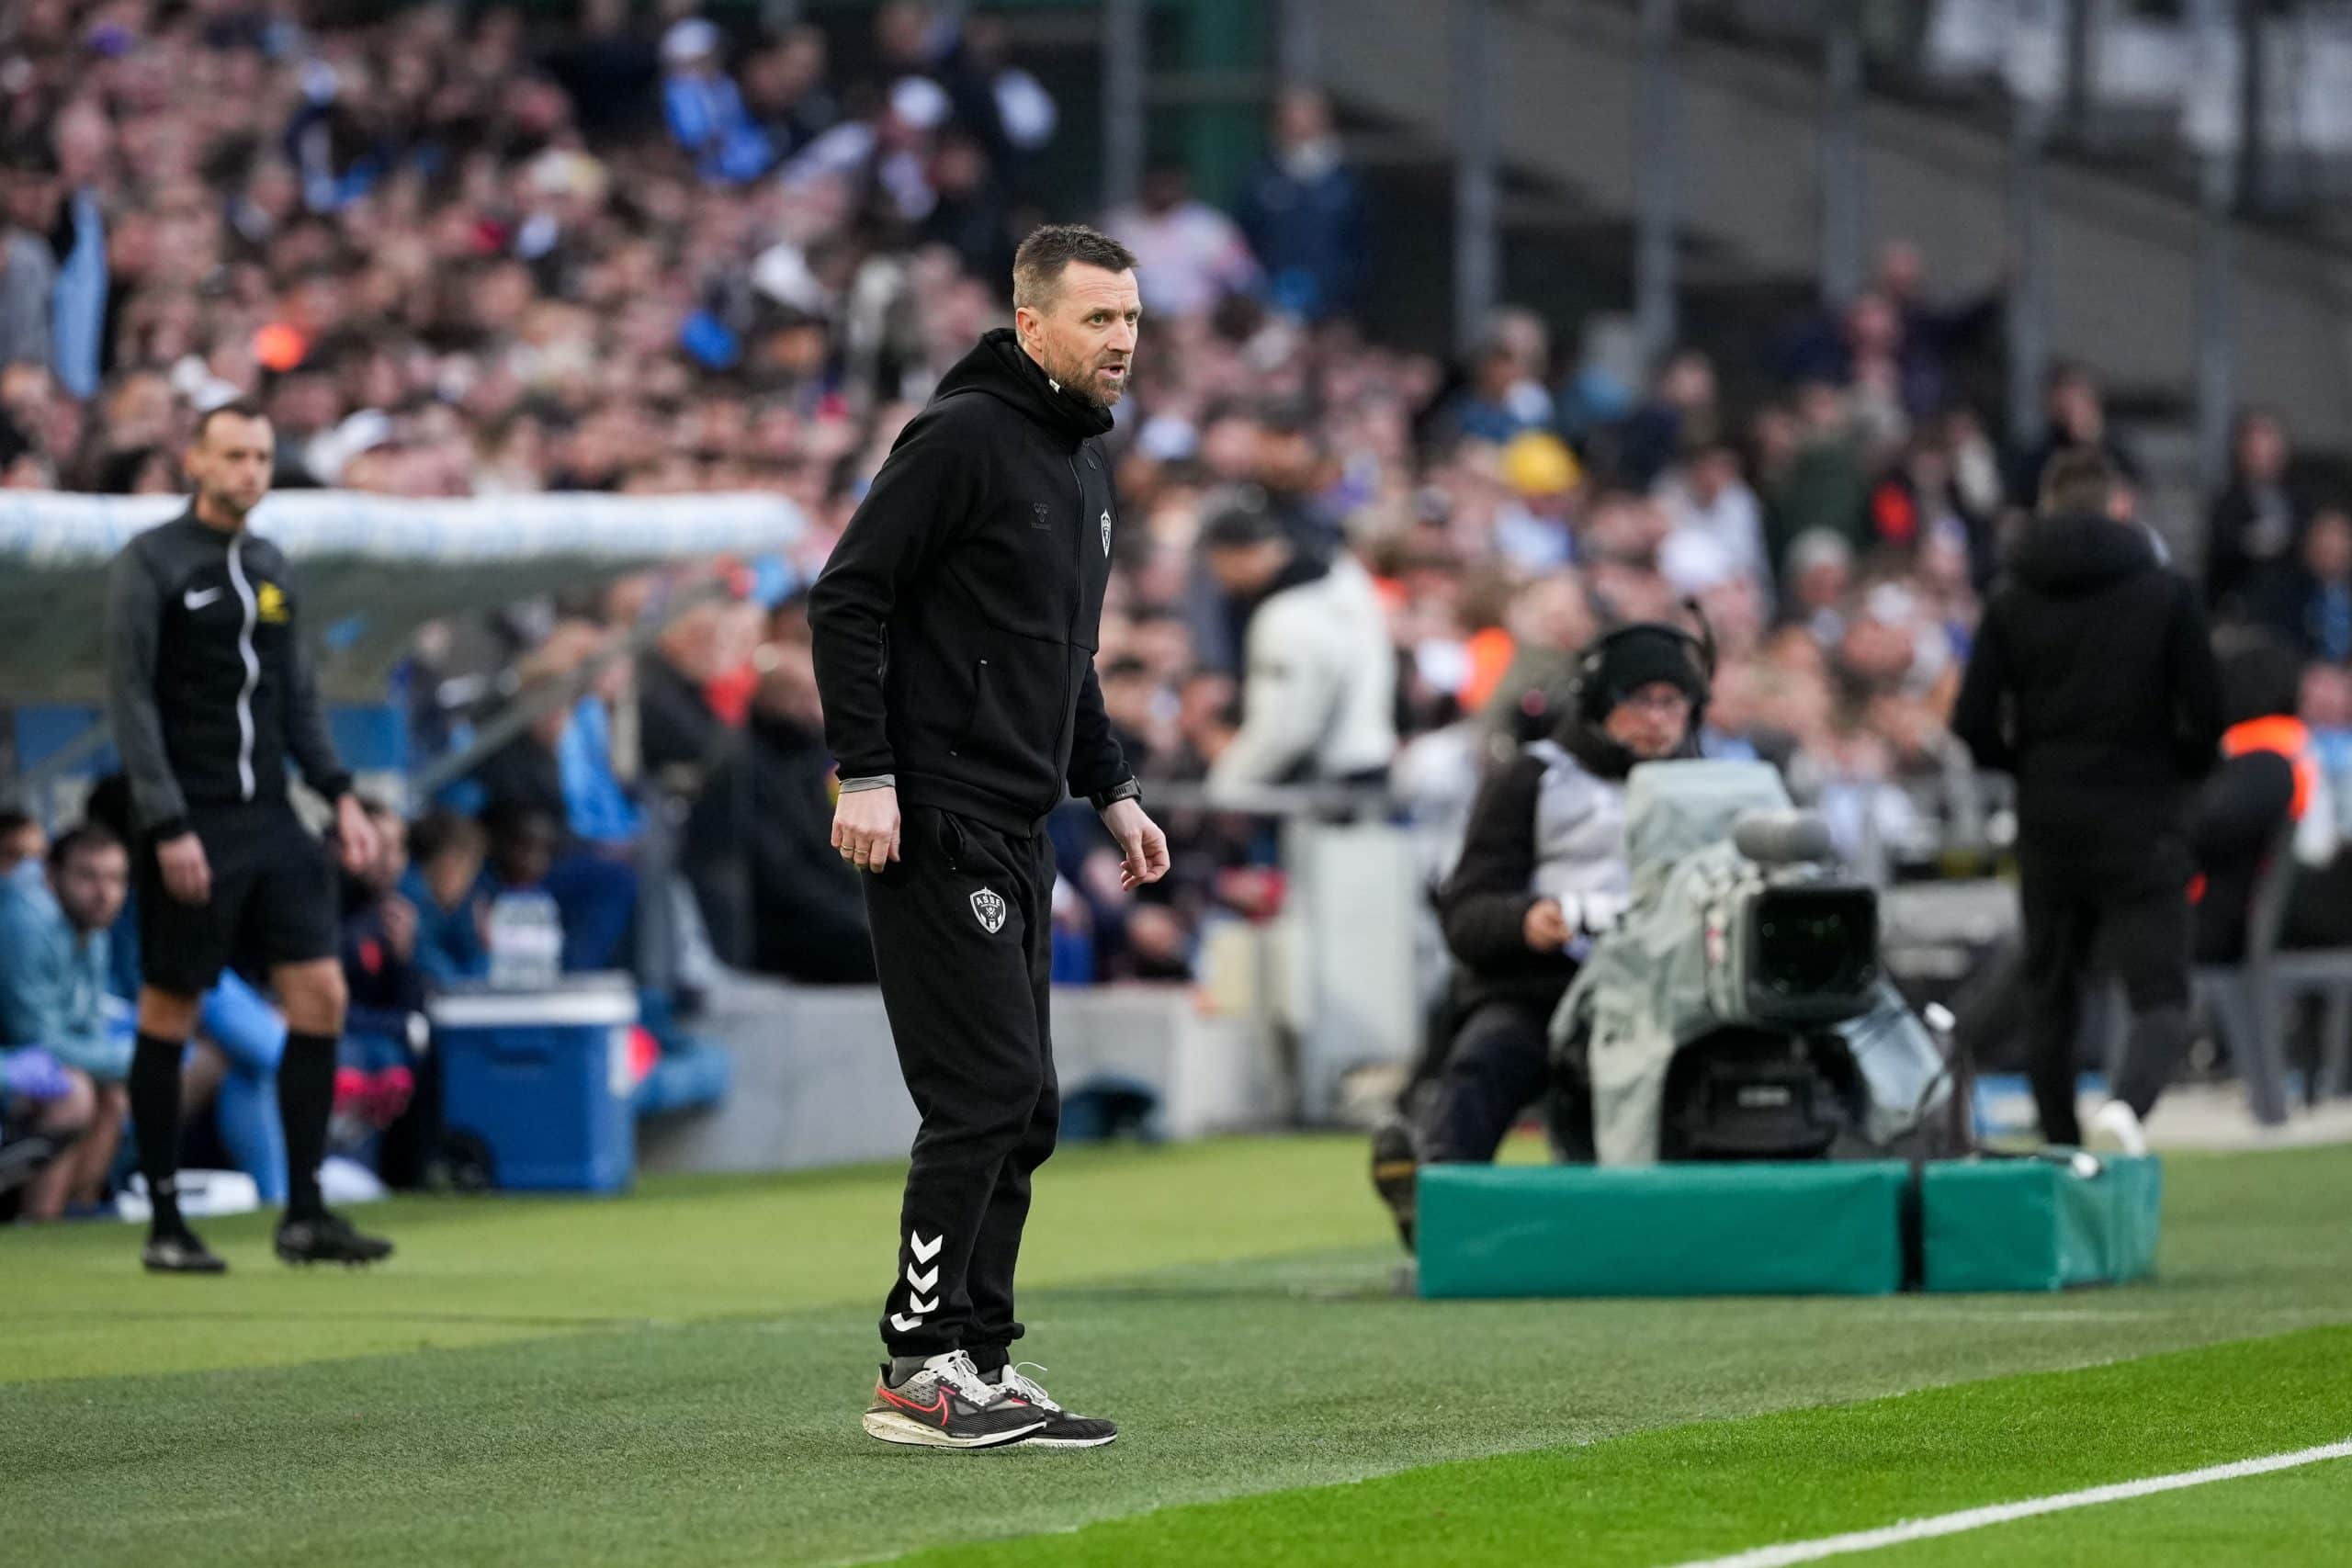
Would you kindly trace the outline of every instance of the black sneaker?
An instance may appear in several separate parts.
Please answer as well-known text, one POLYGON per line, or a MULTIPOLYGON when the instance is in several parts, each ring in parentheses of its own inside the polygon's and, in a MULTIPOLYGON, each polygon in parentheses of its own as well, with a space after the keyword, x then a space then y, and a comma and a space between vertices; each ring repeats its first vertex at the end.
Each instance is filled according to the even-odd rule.
POLYGON ((144 1268, 148 1272, 202 1275, 218 1275, 227 1272, 226 1261, 210 1252, 192 1232, 182 1232, 151 1235, 142 1251, 141 1259, 144 1268))
POLYGON ((338 1263, 359 1267, 389 1258, 395 1248, 390 1241, 362 1234, 338 1214, 325 1213, 315 1219, 282 1221, 276 1233, 275 1249, 279 1258, 289 1264, 338 1263))
POLYGON ((924 1360, 893 1382, 894 1363, 882 1365, 872 1404, 863 1417, 864 1430, 875 1438, 896 1444, 952 1449, 990 1448, 1029 1438, 1047 1426, 1046 1413, 1009 1394, 985 1380, 961 1350, 924 1360))
MULTIPOLYGON (((1049 1449, 1086 1449, 1108 1445, 1118 1437, 1118 1427, 1107 1419, 1085 1417, 1071 1414, 1057 1403, 1037 1382, 1022 1373, 1017 1365, 1008 1365, 1000 1372, 995 1386, 1007 1395, 1021 1401, 1046 1414, 1046 1426, 1021 1440, 1024 1446, 1049 1449)), ((1049 1369, 1038 1366, 1037 1371, 1042 1373, 1049 1369)))
POLYGON ((1420 1163, 1417 1143, 1409 1124, 1400 1117, 1383 1125, 1375 1134, 1372 1147, 1372 1179, 1378 1195, 1391 1212, 1405 1248, 1414 1250, 1415 1239, 1418 1170, 1420 1163))

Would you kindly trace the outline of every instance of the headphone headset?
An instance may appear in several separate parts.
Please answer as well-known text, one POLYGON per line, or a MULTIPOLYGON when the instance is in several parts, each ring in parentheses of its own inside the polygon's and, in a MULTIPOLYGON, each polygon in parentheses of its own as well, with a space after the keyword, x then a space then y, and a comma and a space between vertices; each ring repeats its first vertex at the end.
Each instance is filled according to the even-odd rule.
POLYGON ((1566 692, 1568 711, 1578 723, 1597 723, 1604 716, 1589 711, 1588 701, 1598 694, 1608 651, 1618 643, 1636 634, 1666 635, 1680 640, 1690 653, 1706 691, 1693 700, 1690 728, 1694 734, 1702 723, 1717 666, 1717 647, 1711 625, 1696 598, 1686 598, 1681 604, 1701 628, 1697 634, 1660 622, 1643 622, 1618 627, 1593 639, 1579 655, 1566 692))

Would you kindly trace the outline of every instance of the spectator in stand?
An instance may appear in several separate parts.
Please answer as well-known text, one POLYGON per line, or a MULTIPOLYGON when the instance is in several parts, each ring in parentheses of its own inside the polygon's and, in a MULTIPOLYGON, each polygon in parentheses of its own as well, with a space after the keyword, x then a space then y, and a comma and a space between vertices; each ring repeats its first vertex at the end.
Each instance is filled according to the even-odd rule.
POLYGON ((1581 576, 1570 568, 1551 573, 1519 590, 1506 613, 1506 627, 1512 645, 1511 658, 1478 716, 1482 761, 1507 761, 1522 742, 1543 738, 1561 721, 1578 652, 1599 633, 1600 626, 1581 576))
POLYGON ((2308 665, 2302 671, 2299 716, 2309 741, 2308 761, 2316 769, 2333 807, 2337 852, 2325 867, 2300 866, 2289 906, 2284 938, 2287 946, 2301 948, 2338 948, 2352 946, 2352 671, 2334 665, 2308 665))
POLYGON ((1346 165, 1327 98, 1316 88, 1294 85, 1280 93, 1274 111, 1272 154, 1246 184, 1236 217, 1264 272, 1271 301, 1279 310, 1310 321, 1355 313, 1361 306, 1370 243, 1363 191, 1355 173, 1346 165))
POLYGON ((2329 784, 2331 795, 2336 804, 2339 837, 2352 844, 2352 670, 2324 665, 2310 665, 2303 670, 2299 714, 2312 737, 2313 753, 2329 784))
POLYGON ((1713 359, 1702 351, 1687 348, 1678 351, 1659 368, 1650 398, 1632 413, 1613 434, 1615 477, 1620 482, 1640 490, 1651 487, 1679 454, 1720 439, 1725 432, 1719 405, 1717 378, 1713 359))
POLYGON ((45 366, 51 360, 53 297, 56 289, 56 261, 45 237, 53 206, 53 158, 41 147, 26 147, 11 154, 0 177, 5 183, 5 234, 0 236, 0 367, 20 364, 45 366))
POLYGON ((1554 423, 1555 404, 1546 386, 1550 337, 1540 317, 1523 309, 1508 308, 1494 313, 1473 357, 1466 385, 1438 415, 1440 439, 1446 442, 1466 436, 1500 446, 1524 432, 1548 430, 1554 423))
POLYGON ((38 1049, 95 1087, 95 1111, 88 1134, 62 1163, 67 1169, 43 1178, 56 1186, 40 1188, 39 1217, 54 1217, 48 1198, 58 1190, 67 1203, 93 1204, 100 1201, 129 1111, 127 1083, 132 1045, 130 1031, 112 1026, 107 1010, 108 931, 128 897, 130 859, 122 841, 106 828, 87 824, 62 834, 48 851, 46 886, 35 886, 19 878, 0 879, 0 1050, 38 1049))
POLYGON ((0 809, 0 883, 16 878, 37 886, 44 875, 48 840, 38 820, 19 808, 0 809))
POLYGON ((106 361, 108 285, 107 229, 103 198, 114 139, 109 117, 92 100, 85 99, 64 109, 52 128, 59 171, 61 212, 51 243, 59 263, 52 316, 52 367, 60 385, 72 397, 86 400, 96 395, 106 361))
POLYGON ((2128 485, 2138 486, 2141 468, 2109 427, 2103 394, 2089 368, 2071 362, 2053 366, 2044 379, 2044 417, 2047 429, 2040 442, 2019 453, 2010 468, 2007 497, 2013 506, 2030 510, 2039 501, 2041 478, 2054 457, 2064 452, 2086 449, 2099 452, 2128 485))
POLYGON ((1584 473, 1565 442, 1548 431, 1530 429, 1513 437, 1501 452, 1502 475, 1513 496, 1498 512, 1494 525, 1494 545, 1521 573, 1533 577, 1569 565, 1575 554, 1574 527, 1584 473))
POLYGON ((746 62, 741 89, 747 107, 780 156, 791 157, 840 120, 840 107, 825 86, 828 48, 822 29, 806 24, 788 28, 781 39, 746 62))
POLYGON ((1159 762, 1172 753, 1174 747, 1174 703, 1162 704, 1162 689, 1156 683, 1149 664, 1132 652, 1110 656, 1100 666, 1099 676, 1103 691, 1104 705, 1114 737, 1139 779, 1163 776, 1159 762))
POLYGON ((1936 549, 1957 550, 1972 583, 1988 583, 1996 565, 1992 518, 1973 509, 1964 495, 1952 451, 1941 433, 1922 434, 1908 444, 1897 464, 1886 469, 1871 491, 1868 505, 1869 529, 1877 547, 1917 562, 1936 549))
MULTIPOLYGON (((558 700, 533 717, 523 732, 482 760, 470 775, 480 790, 481 813, 524 807, 543 811, 562 821, 568 816, 560 749, 571 721, 571 706, 558 700)), ((550 701, 556 689, 570 680, 577 667, 583 643, 594 636, 593 629, 571 622, 569 630, 561 626, 515 668, 515 701, 520 705, 550 701)))
POLYGON ((401 892, 418 917, 414 961, 429 987, 446 987, 485 976, 489 966, 482 912, 477 894, 483 872, 488 836, 474 819, 441 810, 418 821, 412 834, 413 861, 401 884, 401 892))
POLYGON ((1247 240, 1232 219, 1191 194, 1187 166, 1176 161, 1154 164, 1144 175, 1138 206, 1112 211, 1102 227, 1137 256, 1137 276, 1146 310, 1173 319, 1204 316, 1228 296, 1254 290, 1261 276, 1247 240))
POLYGON ((723 728, 706 691, 723 665, 724 614, 721 605, 708 600, 685 609, 667 625, 653 647, 639 660, 637 681, 641 777, 663 783, 681 782, 692 788, 717 749, 723 728))
POLYGON ((2334 665, 2352 660, 2352 514, 2333 504, 2314 513, 2293 558, 2247 574, 2245 598, 2251 620, 2304 656, 2334 665))
POLYGON ((1660 568, 1680 592, 1696 592, 1727 577, 1747 578, 1768 590, 1772 580, 1764 535, 1761 502, 1743 478, 1738 452, 1726 441, 1714 440, 1693 446, 1680 463, 1659 480, 1653 496, 1665 510, 1673 530, 1661 548, 1660 568))
POLYGON ((1207 778, 1211 793, 1228 795, 1290 782, 1361 783, 1383 780, 1396 745, 1394 714, 1396 656, 1374 582, 1359 563, 1346 552, 1326 560, 1306 556, 1264 508, 1243 506, 1220 513, 1202 533, 1209 572, 1227 597, 1229 621, 1244 627, 1245 670, 1240 731, 1216 759, 1207 778))
POLYGON ((2209 608, 2225 616, 2253 614, 2282 591, 2282 580, 2296 576, 2293 558, 2308 513, 2304 499, 2290 482, 2290 447, 2282 420, 2272 411, 2256 409, 2240 414, 2233 438, 2231 481, 2214 500, 2208 516, 2205 590, 2209 608))
POLYGON ((985 148, 974 133, 951 124, 939 134, 925 176, 934 198, 918 231, 922 240, 945 246, 967 272, 984 277, 1010 274, 1015 244, 1004 186, 996 177, 985 148))
POLYGON ((843 862, 830 839, 838 782, 826 743, 811 653, 806 640, 779 640, 762 645, 755 661, 761 672, 741 742, 712 771, 687 822, 682 858, 721 959, 765 974, 811 984, 871 983, 875 974, 859 874, 843 862))
POLYGON ((756 178, 773 164, 776 152, 765 130, 754 121, 721 57, 725 40, 716 25, 696 16, 674 23, 662 40, 664 115, 674 142, 693 158, 697 174, 709 185, 738 185, 756 178))
POLYGON ((1832 384, 1815 382, 1798 388, 1792 410, 1769 409, 1758 421, 1759 492, 1777 578, 1786 572, 1792 542, 1804 534, 1820 531, 1837 535, 1859 551, 1870 546, 1865 453, 1846 396, 1832 384))
POLYGON ((660 52, 648 34, 631 21, 629 0, 583 0, 578 18, 561 43, 544 57, 545 67, 568 94, 584 130, 601 134, 629 131, 645 118, 662 83, 660 52))

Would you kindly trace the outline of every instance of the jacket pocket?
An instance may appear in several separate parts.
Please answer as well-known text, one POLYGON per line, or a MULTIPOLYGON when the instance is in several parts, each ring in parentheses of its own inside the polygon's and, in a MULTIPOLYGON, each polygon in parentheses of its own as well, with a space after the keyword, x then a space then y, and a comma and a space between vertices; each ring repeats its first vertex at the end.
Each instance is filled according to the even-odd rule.
POLYGON ((960 756, 963 749, 968 746, 985 721, 985 712, 989 702, 990 665, 987 658, 975 660, 970 705, 949 747, 949 756, 960 756))
POLYGON ((1067 651, 1065 644, 1011 637, 990 644, 987 659, 972 662, 971 705, 948 748, 947 771, 959 780, 1036 814, 1047 811, 1059 798, 1063 755, 1056 749, 1066 717, 1055 705, 1063 694, 1067 651))

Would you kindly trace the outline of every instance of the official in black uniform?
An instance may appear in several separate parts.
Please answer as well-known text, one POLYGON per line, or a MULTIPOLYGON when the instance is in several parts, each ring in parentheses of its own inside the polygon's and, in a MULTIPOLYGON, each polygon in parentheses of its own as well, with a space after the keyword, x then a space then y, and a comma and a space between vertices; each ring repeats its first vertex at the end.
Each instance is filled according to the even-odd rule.
POLYGON ((2108 458, 2090 449, 2054 457, 2042 481, 2041 514, 2025 526, 1980 625, 1951 725, 1982 765, 2013 773, 2017 781, 2030 1076, 2044 1137, 2058 1145, 2082 1143, 2075 1101, 2081 986, 2095 969, 2121 978, 2133 1019, 2125 1059, 2091 1129, 2098 1142, 2132 1154, 2145 1148, 2142 1125, 2190 1039, 2191 857, 2189 822, 2194 786, 2214 768, 2224 722, 2221 676, 2195 588, 2159 562, 2152 536, 2132 518, 2132 496, 2108 458))
POLYGON ((185 460, 198 493, 186 514, 134 538, 110 566, 106 634, 109 719, 130 786, 140 840, 136 853, 142 984, 130 1089, 141 1163, 154 1202, 144 1262, 152 1271, 216 1273, 226 1268, 189 1230, 176 1204, 180 1063, 202 996, 231 964, 264 968, 289 1027, 277 1082, 288 1165, 289 1201, 274 1246, 287 1262, 371 1262, 390 1254, 390 1244, 362 1235, 324 1207, 319 1186, 345 1006, 334 873, 319 841, 305 829, 288 802, 288 762, 334 807, 344 863, 355 871, 374 858, 375 831, 336 757, 297 624, 297 602, 282 554, 244 526, 268 489, 275 443, 267 419, 241 402, 206 412, 185 460))
POLYGON ((1083 226, 1047 226, 1023 243, 1014 265, 1015 327, 987 333, 902 434, 809 595, 808 612, 828 739, 843 780, 831 838, 841 855, 863 870, 876 967, 905 1079, 921 1118, 903 1202, 897 1274, 883 1310, 887 1362, 864 1427, 888 1442, 972 1449, 1016 1440, 1062 1447, 1097 1446, 1116 1435, 1111 1423, 1071 1416, 1012 1367, 1015 1268, 1034 1171, 1054 1149, 1060 1111, 1048 1029, 1049 902, 1056 873, 1044 819, 1068 792, 1094 805, 1123 851, 1127 886, 1157 881, 1169 868, 1166 838, 1147 815, 1105 712, 1093 660, 1116 518, 1108 466, 1098 443, 1126 385, 1141 311, 1130 253, 1083 226))

